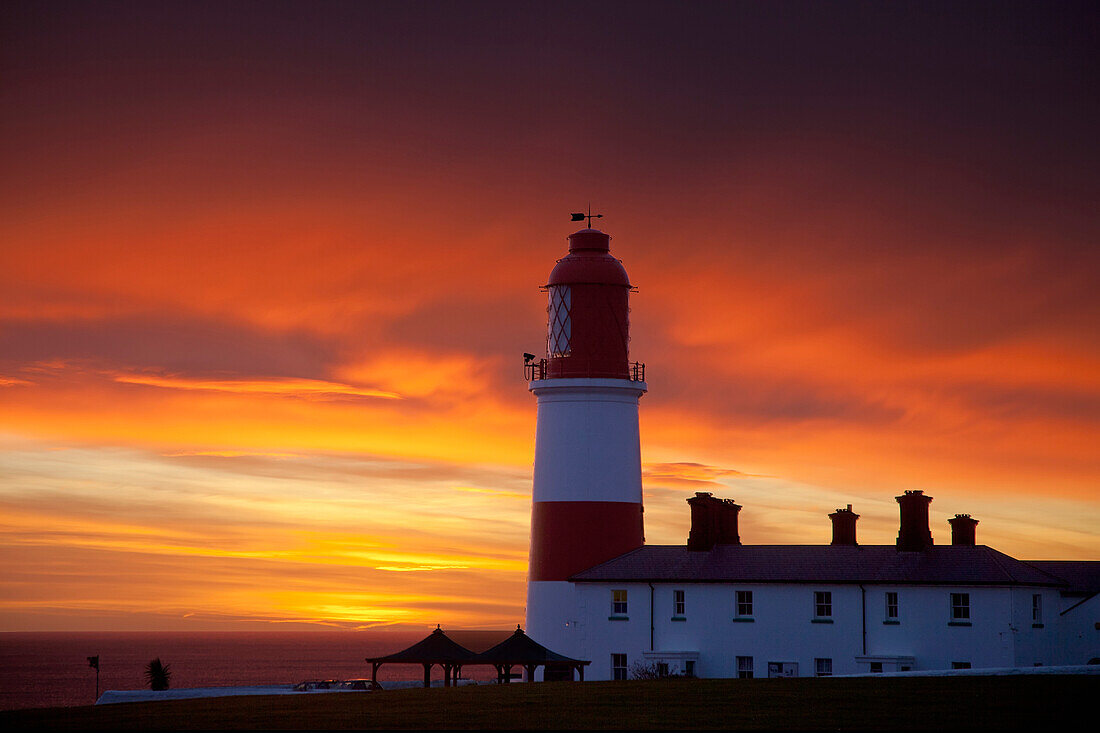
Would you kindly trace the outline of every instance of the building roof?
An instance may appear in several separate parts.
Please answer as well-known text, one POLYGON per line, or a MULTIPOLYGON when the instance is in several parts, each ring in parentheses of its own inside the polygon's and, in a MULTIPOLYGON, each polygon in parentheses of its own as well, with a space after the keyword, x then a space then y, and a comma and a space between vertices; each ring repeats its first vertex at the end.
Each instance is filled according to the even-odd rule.
POLYGON ((961 585, 1029 585, 1065 587, 1068 582, 1050 570, 1014 559, 987 546, 936 546, 921 552, 902 552, 892 545, 868 546, 794 545, 717 545, 707 551, 690 551, 684 546, 645 546, 571 576, 573 582, 711 582, 780 583, 871 583, 961 585))
POLYGON ((1100 593, 1100 561, 1026 561, 1031 565, 1043 571, 1057 576, 1066 580, 1069 586, 1066 590, 1071 592, 1086 593, 1100 593))
POLYGON ((507 639, 477 656, 476 663, 504 664, 557 664, 586 665, 590 662, 573 659, 554 652, 539 644, 526 635, 521 629, 517 628, 513 634, 507 639))

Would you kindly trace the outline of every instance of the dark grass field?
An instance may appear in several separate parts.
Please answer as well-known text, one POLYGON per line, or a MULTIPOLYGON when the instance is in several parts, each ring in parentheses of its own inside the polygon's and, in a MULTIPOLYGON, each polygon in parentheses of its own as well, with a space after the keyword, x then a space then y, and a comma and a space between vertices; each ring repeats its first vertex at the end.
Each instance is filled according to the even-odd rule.
POLYGON ((302 696, 240 697, 0 712, 2 729, 222 729, 505 728, 660 729, 707 728, 744 729, 1045 730, 1062 723, 1073 725, 1093 719, 1100 694, 1100 676, 1033 675, 1002 677, 765 679, 757 680, 675 680, 495 685, 302 696))

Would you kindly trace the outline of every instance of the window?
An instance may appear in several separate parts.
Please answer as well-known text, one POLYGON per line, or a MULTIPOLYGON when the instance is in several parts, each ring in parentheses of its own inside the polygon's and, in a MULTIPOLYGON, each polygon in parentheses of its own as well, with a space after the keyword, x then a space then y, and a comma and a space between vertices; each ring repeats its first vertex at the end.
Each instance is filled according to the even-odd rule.
POLYGON ((568 356, 571 351, 571 291, 569 286, 565 285, 549 287, 548 326, 548 343, 547 352, 550 357, 557 357, 568 356))
POLYGON ((736 591, 737 616, 742 617, 749 617, 753 615, 753 591, 736 591))
POLYGON ((831 592, 815 592, 814 596, 815 618, 827 618, 832 616, 831 592))
POLYGON ((1043 622, 1042 617, 1042 594, 1034 594, 1032 597, 1032 615, 1033 625, 1038 626, 1042 626, 1043 622))
POLYGON ((882 662, 869 662, 869 673, 880 674, 883 672, 883 666, 882 662))
POLYGON ((971 662, 961 662, 955 661, 957 662, 952 662, 952 669, 971 669, 971 662))
POLYGON ((627 615, 627 590, 623 589, 621 590, 612 590, 612 616, 623 616, 627 615))
POLYGON ((897 621, 899 616, 898 607, 898 592, 885 592, 885 619, 889 621, 897 621))
POLYGON ((749 656, 736 656, 737 672, 737 677, 740 679, 749 679, 753 678, 753 657, 749 656))
POLYGON ((815 676, 819 677, 832 675, 832 662, 831 658, 815 658, 815 676))
POLYGON ((685 660, 684 676, 691 678, 695 676, 695 660, 685 660))
POLYGON ((685 616, 685 590, 673 590, 673 615, 677 617, 681 617, 685 616))
POLYGON ((657 674, 659 678, 664 678, 669 676, 669 664, 666 662, 657 662, 657 674))
POLYGON ((951 601, 951 619, 954 621, 970 621, 970 602, 968 593, 950 593, 951 601))
POLYGON ((613 653, 611 656, 612 680, 627 680, 627 655, 624 653, 613 653))

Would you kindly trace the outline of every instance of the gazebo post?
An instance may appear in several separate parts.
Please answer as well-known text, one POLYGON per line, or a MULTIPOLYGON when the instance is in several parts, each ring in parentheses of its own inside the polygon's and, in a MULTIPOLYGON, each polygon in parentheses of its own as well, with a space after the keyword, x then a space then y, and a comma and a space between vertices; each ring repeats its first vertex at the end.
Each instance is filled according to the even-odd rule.
POLYGON ((527 682, 535 682, 535 673, 538 665, 534 664, 527 664, 525 668, 527 676, 527 682))
POLYGON ((432 664, 428 663, 423 663, 424 671, 424 688, 430 688, 430 671, 432 664))
POLYGON ((378 668, 380 667, 380 663, 376 662, 372 662, 372 673, 371 675, 372 683, 377 683, 377 676, 378 668))
POLYGON ((453 672, 453 685, 456 686, 458 685, 458 681, 460 676, 461 666, 460 664, 455 664, 453 672))
POLYGON ((576 668, 579 674, 579 681, 582 682, 584 681, 584 665, 576 665, 576 668))
POLYGON ((511 664, 504 664, 505 674, 505 683, 510 685, 511 677, 511 673, 513 665, 511 664))

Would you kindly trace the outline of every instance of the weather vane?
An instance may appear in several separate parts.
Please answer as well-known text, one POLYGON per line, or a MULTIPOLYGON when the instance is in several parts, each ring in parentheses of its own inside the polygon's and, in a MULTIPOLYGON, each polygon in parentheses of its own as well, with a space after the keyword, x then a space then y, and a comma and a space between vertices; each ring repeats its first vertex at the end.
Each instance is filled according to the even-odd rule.
POLYGON ((588 213, 586 214, 579 212, 575 213, 571 213, 571 221, 581 221, 587 218, 588 222, 588 228, 591 228, 591 220, 594 218, 602 218, 603 214, 597 214, 593 215, 591 212, 591 207, 589 203, 588 209, 588 213))

